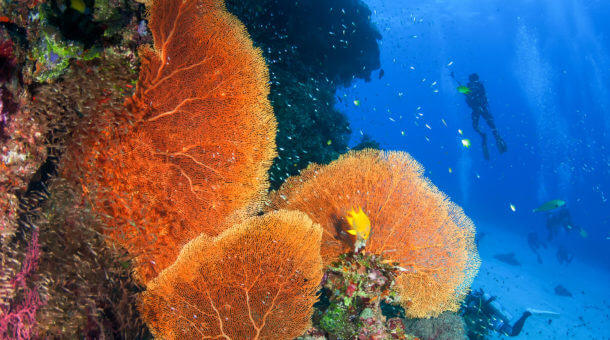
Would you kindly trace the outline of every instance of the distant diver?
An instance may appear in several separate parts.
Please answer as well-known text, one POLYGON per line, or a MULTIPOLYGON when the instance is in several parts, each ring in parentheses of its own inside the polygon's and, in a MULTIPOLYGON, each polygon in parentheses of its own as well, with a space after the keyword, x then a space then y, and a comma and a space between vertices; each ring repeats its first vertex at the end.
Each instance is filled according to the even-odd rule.
POLYGON ((468 105, 472 110, 471 116, 473 128, 482 137, 482 142, 483 154, 486 160, 489 160, 489 153, 487 145, 487 136, 479 127, 479 123, 480 117, 483 117, 492 131, 495 138, 497 147, 500 153, 503 153, 507 151, 507 147, 505 142, 500 136, 488 107, 488 103, 484 86, 479 80, 479 76, 475 73, 470 75, 468 84, 465 86, 460 83, 455 77, 453 72, 451 72, 451 76, 458 84, 458 92, 464 94, 468 105))
POLYGON ((568 233, 575 231, 577 231, 582 238, 586 238, 588 234, 586 230, 580 227, 575 226, 572 220, 572 217, 566 205, 560 205, 558 209, 548 210, 540 210, 542 211, 546 211, 546 227, 548 231, 548 241, 552 240, 558 235, 560 230, 563 229, 568 233))
POLYGON ((527 242, 531 250, 536 254, 538 263, 541 264, 543 263, 542 258, 539 252, 537 251, 542 247, 547 248, 547 245, 538 238, 538 234, 535 232, 530 232, 527 236, 527 242))
POLYGON ((566 265, 571 263, 574 258, 574 254, 570 251, 564 245, 560 245, 558 249, 556 255, 558 262, 562 265, 566 265))

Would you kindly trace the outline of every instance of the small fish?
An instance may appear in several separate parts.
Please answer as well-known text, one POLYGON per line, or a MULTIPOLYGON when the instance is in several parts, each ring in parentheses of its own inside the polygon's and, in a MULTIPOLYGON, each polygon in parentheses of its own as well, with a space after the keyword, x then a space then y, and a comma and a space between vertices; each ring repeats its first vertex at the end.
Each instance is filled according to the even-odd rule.
POLYGON ((458 129, 458 133, 461 135, 463 135, 463 131, 460 129, 458 129))
POLYGON ((581 228, 580 227, 579 232, 580 236, 584 238, 587 238, 588 236, 588 232, 585 230, 581 228))
POLYGON ((329 146, 332 144, 332 140, 329 139, 327 142, 327 146, 328 144, 329 146))
POLYGON ((468 139, 462 139, 461 141, 462 145, 466 148, 469 148, 471 145, 471 141, 468 139))
POLYGON ((510 205, 510 209, 514 212, 516 211, 516 209, 515 205, 511 203, 510 205))
POLYGON ((86 9, 86 5, 84 1, 85 0, 71 0, 70 4, 70 8, 71 8, 81 13, 84 13, 86 9))
POLYGON ((458 92, 462 93, 463 94, 470 94, 471 92, 470 88, 466 87, 468 86, 461 85, 457 87, 458 92))
POLYGON ((455 62, 451 61, 446 65, 449 66, 453 65, 453 63, 455 62))
POLYGON ((555 199, 544 203, 538 207, 534 209, 533 208, 533 212, 545 212, 550 211, 563 206, 567 203, 566 202, 562 200, 555 199))
POLYGON ((346 217, 347 221, 351 228, 347 230, 348 233, 362 239, 367 240, 370 234, 371 224, 369 219, 367 215, 363 211, 359 206, 357 212, 353 207, 348 213, 346 217))
POLYGON ((385 73, 383 69, 380 69, 378 78, 381 79, 382 79, 385 73))
POLYGON ((453 171, 451 167, 449 167, 448 170, 449 173, 452 173, 453 171))
POLYGON ((354 100, 353 102, 355 106, 360 106, 360 101, 358 100, 354 100))

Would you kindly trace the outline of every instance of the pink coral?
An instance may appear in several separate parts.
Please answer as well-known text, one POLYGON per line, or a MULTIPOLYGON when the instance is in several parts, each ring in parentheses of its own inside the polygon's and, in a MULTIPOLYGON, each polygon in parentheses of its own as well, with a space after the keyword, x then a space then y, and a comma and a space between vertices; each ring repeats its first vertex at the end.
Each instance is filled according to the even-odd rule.
POLYGON ((27 281, 37 267, 40 254, 40 247, 38 241, 38 229, 33 229, 32 238, 24 259, 22 262, 20 271, 11 277, 10 273, 5 272, 5 266, 0 267, 0 338, 7 339, 31 339, 34 333, 36 314, 37 310, 43 303, 37 290, 36 287, 29 287, 27 281))

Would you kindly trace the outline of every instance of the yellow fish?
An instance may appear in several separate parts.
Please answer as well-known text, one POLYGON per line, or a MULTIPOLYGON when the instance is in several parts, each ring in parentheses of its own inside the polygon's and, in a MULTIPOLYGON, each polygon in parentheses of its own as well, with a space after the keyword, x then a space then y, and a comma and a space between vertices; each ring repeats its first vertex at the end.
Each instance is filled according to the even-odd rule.
POLYGON ((84 13, 86 9, 86 5, 84 1, 85 0, 71 0, 71 4, 70 7, 75 10, 81 13, 84 13))
POLYGON ((588 235, 587 231, 581 228, 580 227, 579 233, 581 237, 586 238, 588 237, 588 235))
POLYGON ((351 229, 346 230, 350 235, 355 235, 359 238, 366 240, 368 239, 370 233, 371 225, 370 221, 367 215, 363 211, 359 206, 357 212, 353 207, 348 213, 346 217, 351 229))

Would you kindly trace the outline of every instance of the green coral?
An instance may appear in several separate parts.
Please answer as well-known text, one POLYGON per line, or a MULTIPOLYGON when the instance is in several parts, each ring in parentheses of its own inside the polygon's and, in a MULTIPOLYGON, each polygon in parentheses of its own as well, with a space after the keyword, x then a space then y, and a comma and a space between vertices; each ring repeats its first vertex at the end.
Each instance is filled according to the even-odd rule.
POLYGON ((69 41, 61 39, 58 34, 43 31, 41 35, 39 43, 32 49, 32 57, 36 62, 36 71, 34 75, 36 80, 40 82, 46 82, 54 79, 65 73, 72 59, 81 60, 90 60, 99 57, 101 51, 98 49, 93 49, 85 50, 82 44, 77 42, 69 41))
POLYGON ((335 336, 340 339, 347 339, 352 338, 354 334, 356 334, 358 327, 357 325, 351 322, 349 318, 350 314, 346 306, 345 306, 340 303, 332 303, 325 312, 319 322, 319 327, 326 332, 335 336))

